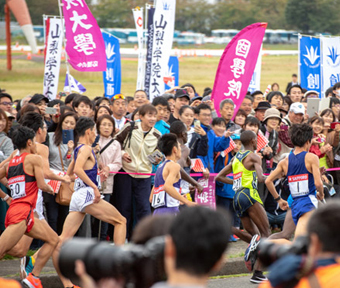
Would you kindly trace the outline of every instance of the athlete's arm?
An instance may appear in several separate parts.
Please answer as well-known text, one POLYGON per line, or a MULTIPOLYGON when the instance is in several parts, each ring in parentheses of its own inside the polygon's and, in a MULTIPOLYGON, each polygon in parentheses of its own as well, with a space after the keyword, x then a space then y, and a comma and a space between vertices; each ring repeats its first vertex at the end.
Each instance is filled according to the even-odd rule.
POLYGON ((64 176, 64 177, 57 175, 50 170, 50 167, 48 159, 49 159, 49 151, 48 147, 42 144, 41 144, 39 145, 38 146, 37 152, 42 158, 42 165, 44 173, 44 178, 47 179, 61 181, 68 184, 71 182, 70 177, 67 175, 64 176))
POLYGON ((230 162, 227 166, 222 169, 217 175, 215 179, 215 181, 221 182, 227 184, 233 184, 233 179, 225 176, 229 174, 232 172, 232 162, 230 162))
POLYGON ((18 150, 17 149, 13 151, 9 157, 0 163, 0 168, 4 166, 5 164, 9 163, 11 159, 15 156, 18 150))
POLYGON ((202 185, 201 185, 187 173, 186 172, 182 167, 180 171, 181 175, 181 179, 187 182, 192 185, 192 186, 197 188, 198 192, 198 193, 202 193, 203 189, 202 185))
MULTIPOLYGON (((284 171, 283 167, 283 163, 286 161, 282 161, 280 162, 279 162, 275 170, 270 173, 270 174, 265 181, 265 185, 266 185, 269 191, 273 197, 275 199, 279 197, 279 195, 276 190, 274 185, 274 181, 280 177, 284 171)), ((282 210, 287 210, 288 208, 288 204, 286 200, 280 199, 278 202, 279 205, 282 210)))
POLYGON ((324 195, 323 184, 321 178, 320 170, 319 165, 319 158, 315 155, 311 153, 307 153, 306 156, 307 164, 309 164, 311 168, 311 171, 309 171, 313 174, 315 186, 317 191, 317 197, 320 201, 324 199, 324 195))
POLYGON ((163 171, 163 173, 168 171, 168 176, 166 178, 164 185, 164 191, 168 194, 173 198, 189 206, 195 205, 196 203, 190 201, 186 198, 181 195, 180 194, 174 187, 173 185, 176 181, 177 176, 180 174, 180 170, 181 168, 179 164, 169 162, 171 163, 167 163, 165 168, 167 171, 163 171))
POLYGON ((153 194, 154 190, 154 186, 153 186, 150 194, 149 201, 151 204, 152 202, 153 194))
POLYGON ((91 180, 85 172, 84 169, 85 164, 91 156, 92 154, 92 149, 89 145, 84 145, 84 146, 80 148, 78 153, 77 158, 74 164, 74 167, 73 172, 86 184, 92 188, 93 188, 95 196, 94 203, 98 203, 100 199, 100 193, 97 186, 91 180))
POLYGON ((33 172, 36 179, 38 188, 45 192, 49 193, 54 195, 54 191, 51 186, 45 183, 43 169, 41 156, 37 155, 29 155, 26 159, 26 160, 24 164, 25 168, 27 164, 31 164, 33 168, 33 172), (27 160, 28 163, 26 163, 27 160))
POLYGON ((250 156, 250 160, 251 160, 256 172, 258 178, 258 182, 263 183, 265 182, 266 178, 263 174, 262 164, 262 160, 261 159, 257 154, 253 153, 252 153, 248 156, 250 156))

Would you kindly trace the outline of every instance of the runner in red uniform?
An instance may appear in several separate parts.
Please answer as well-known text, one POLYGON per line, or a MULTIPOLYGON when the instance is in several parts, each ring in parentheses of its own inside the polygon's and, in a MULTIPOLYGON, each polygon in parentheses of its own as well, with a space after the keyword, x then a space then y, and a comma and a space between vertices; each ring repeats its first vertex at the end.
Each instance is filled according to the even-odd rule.
POLYGON ((42 287, 40 280, 38 276, 58 243, 58 237, 45 221, 42 221, 34 217, 33 209, 35 208, 37 198, 38 188, 52 194, 53 190, 50 186, 45 183, 42 166, 42 160, 40 156, 34 155, 36 151, 35 134, 33 130, 29 128, 21 126, 14 130, 12 139, 14 144, 20 150, 19 155, 14 157, 9 163, 0 168, 0 179, 7 177, 11 193, 12 200, 8 201, 9 196, 0 190, 0 196, 5 201, 10 202, 10 206, 6 216, 5 225, 6 223, 6 229, 0 237, 0 259, 2 259, 7 252, 14 247, 24 234, 34 238, 43 240, 45 242, 38 255, 33 271, 23 281, 28 287, 33 288, 42 287))

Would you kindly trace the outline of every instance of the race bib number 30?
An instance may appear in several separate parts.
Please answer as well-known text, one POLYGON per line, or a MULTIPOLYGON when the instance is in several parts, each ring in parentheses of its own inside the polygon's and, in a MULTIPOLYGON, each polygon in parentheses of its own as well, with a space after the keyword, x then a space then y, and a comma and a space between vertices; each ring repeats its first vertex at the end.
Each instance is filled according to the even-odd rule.
POLYGON ((238 172, 240 173, 234 174, 233 179, 233 185, 232 189, 235 191, 238 191, 242 186, 242 172, 238 172))
POLYGON ((309 194, 308 175, 309 174, 300 174, 302 175, 298 175, 288 176, 288 179, 289 187, 292 197, 296 197, 303 196, 309 194))
POLYGON ((14 199, 18 199, 26 196, 25 187, 25 176, 19 176, 17 177, 13 177, 9 179, 8 183, 11 190, 11 197, 14 199))

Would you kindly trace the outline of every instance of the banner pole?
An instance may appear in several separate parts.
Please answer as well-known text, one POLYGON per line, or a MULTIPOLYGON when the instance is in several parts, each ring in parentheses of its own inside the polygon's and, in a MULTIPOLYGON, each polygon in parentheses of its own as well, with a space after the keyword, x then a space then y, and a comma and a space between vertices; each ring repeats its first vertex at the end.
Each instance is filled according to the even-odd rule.
POLYGON ((300 69, 301 71, 300 62, 301 64, 300 59, 300 47, 301 35, 302 34, 298 33, 298 83, 300 80, 300 86, 301 84, 301 74, 300 69))
POLYGON ((62 10, 61 6, 63 6, 63 3, 60 2, 63 0, 58 0, 59 10, 61 22, 61 26, 63 38, 63 42, 65 51, 65 61, 67 73, 69 88, 69 93, 71 93, 71 79, 69 71, 68 58, 68 56, 66 52, 66 34, 64 29, 64 25, 63 18, 62 10))

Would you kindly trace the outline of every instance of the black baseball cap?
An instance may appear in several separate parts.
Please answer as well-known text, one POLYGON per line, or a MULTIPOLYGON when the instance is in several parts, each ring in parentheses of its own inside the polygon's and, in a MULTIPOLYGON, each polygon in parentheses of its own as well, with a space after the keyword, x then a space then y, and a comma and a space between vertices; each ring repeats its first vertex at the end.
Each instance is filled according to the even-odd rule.
POLYGON ((260 103, 259 101, 257 108, 253 110, 256 110, 254 111, 261 110, 266 110, 270 108, 271 108, 271 104, 270 103, 265 101, 261 101, 260 103))
POLYGON ((37 104, 43 100, 47 103, 49 102, 49 99, 42 94, 34 94, 30 101, 28 102, 30 103, 37 104))
POLYGON ((190 98, 188 93, 186 89, 177 89, 175 96, 175 99, 185 97, 190 101, 190 98))

